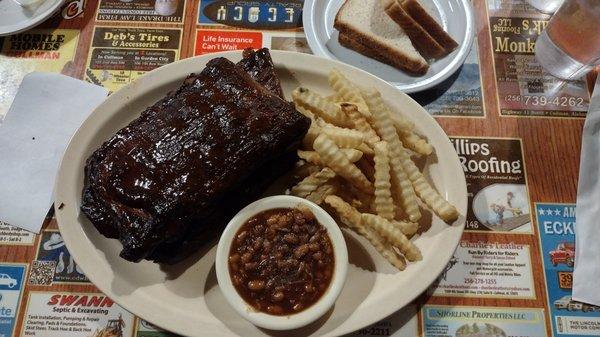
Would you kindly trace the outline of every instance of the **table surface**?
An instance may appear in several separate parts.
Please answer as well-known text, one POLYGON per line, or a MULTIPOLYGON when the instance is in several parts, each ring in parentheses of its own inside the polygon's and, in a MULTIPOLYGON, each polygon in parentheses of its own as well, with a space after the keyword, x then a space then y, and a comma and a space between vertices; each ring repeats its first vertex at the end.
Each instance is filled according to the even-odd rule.
MULTIPOLYGON (((572 273, 572 245, 581 133, 593 83, 593 74, 578 82, 566 83, 548 76, 534 60, 532 46, 549 18, 518 0, 473 0, 476 22, 476 42, 464 66, 453 76, 435 89, 413 95, 436 119, 451 138, 460 157, 467 177, 469 200, 466 229, 458 250, 439 280, 410 306, 376 324, 354 333, 365 336, 548 336, 600 334, 600 309, 570 300, 572 273)), ((215 51, 256 47, 310 52, 301 27, 302 0, 272 1, 229 1, 223 0, 169 1, 162 7, 149 0, 131 2, 114 0, 68 0, 60 12, 39 27, 14 36, 0 38, 0 122, 8 110, 22 77, 32 71, 58 72, 117 90, 145 72, 175 60, 215 51), (253 5, 271 14, 280 13, 273 24, 261 16, 256 20, 244 16, 253 5)), ((110 331, 122 330, 122 336, 170 336, 111 303, 80 273, 65 247, 50 212, 39 236, 0 223, 0 336, 107 336, 110 331)))

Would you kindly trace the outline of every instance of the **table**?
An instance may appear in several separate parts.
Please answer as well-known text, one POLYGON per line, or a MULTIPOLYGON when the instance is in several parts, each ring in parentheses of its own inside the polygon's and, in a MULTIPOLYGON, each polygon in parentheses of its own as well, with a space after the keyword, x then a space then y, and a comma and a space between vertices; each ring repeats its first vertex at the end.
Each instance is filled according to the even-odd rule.
MULTIPOLYGON (((476 42, 464 66, 453 77, 434 89, 412 95, 431 113, 450 136, 461 160, 468 181, 469 201, 466 230, 458 249, 444 272, 431 288, 411 305, 379 323, 356 332, 357 336, 555 336, 600 334, 600 309, 570 300, 572 276, 576 194, 581 133, 595 74, 579 82, 566 83, 548 76, 535 61, 532 46, 549 18, 518 0, 472 0, 476 16, 476 42)), ((166 63, 200 54, 249 47, 262 47, 309 52, 301 27, 302 0, 270 1, 227 1, 221 0, 175 1, 155 9, 155 0, 126 1, 112 0, 68 0, 60 13, 31 31, 0 39, 0 121, 7 111, 23 76, 33 70, 58 72, 116 90, 148 71, 166 63), (275 21, 271 23, 255 16, 243 17, 253 5, 272 14, 275 21)), ((4 224, 0 224, 0 336, 99 336, 111 329, 122 330, 122 336, 172 336, 129 313, 107 298, 81 273, 64 245, 51 210, 38 236, 4 224)))

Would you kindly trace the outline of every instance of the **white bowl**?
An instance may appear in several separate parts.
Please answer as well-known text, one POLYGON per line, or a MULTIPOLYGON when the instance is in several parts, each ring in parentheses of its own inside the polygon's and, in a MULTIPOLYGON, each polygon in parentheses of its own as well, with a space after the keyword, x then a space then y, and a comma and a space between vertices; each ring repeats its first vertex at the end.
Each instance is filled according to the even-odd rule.
POLYGON ((293 196, 280 195, 261 199, 250 204, 240 211, 228 224, 221 237, 217 248, 215 265, 218 283, 226 299, 230 304, 241 316, 257 326, 274 330, 286 330, 298 328, 309 324, 321 317, 332 307, 343 287, 347 273, 348 261, 347 248, 342 233, 334 219, 318 205, 304 199, 293 196), (335 261, 334 271, 330 286, 318 301, 306 309, 298 313, 285 316, 277 316, 257 311, 244 301, 235 289, 230 276, 228 265, 228 257, 233 239, 241 226, 251 217, 265 210, 276 208, 294 208, 300 205, 307 206, 315 216, 319 223, 325 227, 332 243, 335 261))

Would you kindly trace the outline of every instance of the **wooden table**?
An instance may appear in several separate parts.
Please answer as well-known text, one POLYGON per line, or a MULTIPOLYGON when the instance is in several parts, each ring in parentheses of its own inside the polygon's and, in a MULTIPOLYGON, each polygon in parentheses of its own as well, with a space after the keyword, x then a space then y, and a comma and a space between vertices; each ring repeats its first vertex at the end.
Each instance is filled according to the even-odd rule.
MULTIPOLYGON (((412 95, 432 113, 451 138, 464 165, 470 195, 466 231, 454 257, 438 281, 413 304, 379 323, 359 331, 356 335, 433 336, 493 336, 537 336, 588 331, 600 334, 600 312, 569 300, 571 274, 569 242, 574 242, 573 227, 582 128, 593 84, 593 74, 583 81, 566 83, 554 79, 542 71, 529 48, 549 18, 516 0, 472 0, 476 18, 476 42, 466 63, 457 74, 435 89, 412 95)), ((168 62, 214 51, 266 46, 275 49, 309 51, 301 27, 302 0, 263 2, 260 6, 277 7, 282 14, 270 27, 263 20, 253 23, 243 16, 238 26, 236 5, 246 11, 251 1, 179 1, 177 8, 156 9, 166 15, 154 14, 155 1, 69 0, 61 12, 37 28, 21 34, 0 39, 0 120, 7 111, 23 76, 33 70, 58 72, 117 90, 145 72, 168 62)), ((124 336, 170 336, 168 332, 160 332, 104 297, 77 269, 62 241, 55 220, 50 216, 44 221, 42 234, 34 235, 3 224, 0 231, 0 336, 91 336, 99 330, 121 329, 124 336), (60 312, 60 308, 91 308, 97 310, 85 314, 60 312), (18 283, 10 289, 10 278, 18 283), (76 321, 87 316, 89 321, 76 321)))

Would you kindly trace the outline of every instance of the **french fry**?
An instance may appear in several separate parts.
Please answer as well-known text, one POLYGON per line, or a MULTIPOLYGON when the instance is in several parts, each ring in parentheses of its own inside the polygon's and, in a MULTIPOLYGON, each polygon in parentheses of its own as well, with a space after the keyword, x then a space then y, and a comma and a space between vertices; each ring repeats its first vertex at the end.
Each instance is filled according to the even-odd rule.
POLYGON ((322 133, 326 135, 334 141, 339 147, 344 148, 358 148, 363 142, 364 138, 364 134, 359 131, 355 130, 342 128, 338 127, 331 127, 327 126, 322 128, 322 133))
POLYGON ((416 134, 415 133, 397 129, 400 138, 404 146, 409 149, 419 154, 424 155, 429 155, 433 152, 433 148, 427 141, 416 134))
POLYGON ((344 201, 343 199, 336 195, 330 195, 325 198, 325 203, 326 203, 335 209, 339 216, 347 219, 351 223, 350 227, 360 226, 362 222, 362 218, 361 213, 349 204, 344 201))
POLYGON ((375 193, 374 191, 375 197, 374 202, 376 213, 380 216, 388 220, 393 220, 395 214, 393 201, 391 193, 389 154, 387 142, 382 141, 375 144, 375 149, 374 147, 375 154, 374 158, 375 164, 375 193))
MULTIPOLYGON (((320 166, 325 166, 322 161, 318 153, 314 151, 307 151, 297 150, 298 157, 312 164, 320 166)), ((361 151, 354 149, 340 149, 352 163, 357 162, 361 158, 363 154, 361 151)))
POLYGON ((357 167, 361 170, 370 181, 374 182, 375 180, 375 169, 373 165, 363 156, 361 159, 356 162, 357 167))
POLYGON ((329 84, 344 101, 350 103, 355 104, 360 112, 367 117, 371 117, 371 114, 366 103, 361 94, 360 90, 342 74, 337 69, 333 69, 329 74, 329 84))
POLYGON ((293 171, 293 176, 299 179, 303 179, 310 175, 319 171, 320 171, 320 167, 310 163, 303 163, 301 161, 297 162, 302 164, 296 166, 293 171))
MULTIPOLYGON (((414 128, 415 126, 413 122, 396 113, 389 111, 388 110, 389 117, 391 120, 393 124, 396 129, 408 132, 411 132, 414 128)), ((364 95, 367 92, 363 92, 364 95)))
POLYGON ((331 95, 325 97, 325 99, 333 103, 337 103, 335 104, 341 103, 344 101, 342 97, 339 94, 335 93, 331 95))
MULTIPOLYGON (((459 215, 457 209, 451 204, 439 195, 439 194, 430 184, 425 178, 403 147, 401 142, 399 142, 400 145, 392 150, 396 159, 406 173, 413 186, 414 190, 421 200, 426 204, 444 221, 450 223, 457 219, 459 215)), ((416 222, 412 218, 411 221, 416 222)))
MULTIPOLYGON (((382 238, 376 236, 376 232, 372 231, 367 238, 373 245, 376 250, 391 264, 399 270, 401 271, 405 270, 406 266, 405 259, 396 252, 393 247, 389 242, 383 242, 382 238), (380 243, 382 244, 382 248, 377 248, 380 243), (371 235, 375 238, 370 239, 371 235)), ((363 229, 368 230, 366 227, 363 229)))
POLYGON ((365 134, 365 141, 370 147, 374 147, 374 144, 380 140, 380 138, 364 116, 359 111, 356 105, 347 103, 342 103, 341 106, 342 111, 348 116, 353 123, 355 128, 365 134))
POLYGON ((413 185, 417 194, 433 211, 436 214, 443 220, 448 223, 451 223, 458 218, 459 214, 456 208, 442 197, 439 194, 429 183, 421 173, 419 172, 416 179, 413 181, 413 185))
POLYGON ((337 174, 346 179, 351 183, 365 192, 369 194, 373 194, 374 188, 372 184, 364 175, 340 150, 340 149, 331 138, 324 134, 320 134, 312 145, 321 158, 322 162, 332 169, 337 174))
POLYGON ((369 212, 374 212, 374 195, 366 193, 352 185, 347 188, 347 192, 352 196, 354 200, 358 201, 359 205, 356 207, 362 211, 369 212))
POLYGON ((305 116, 309 118, 314 121, 316 117, 310 110, 298 104, 295 104, 295 106, 296 110, 305 116))
POLYGON ((409 238, 415 234, 418 230, 419 226, 418 223, 394 220, 389 221, 396 227, 400 229, 402 232, 404 234, 409 238))
POLYGON ((403 148, 396 131, 389 117, 389 112, 387 108, 384 104, 378 91, 372 90, 363 92, 366 101, 373 115, 373 125, 377 132, 383 140, 387 142, 390 150, 390 164, 393 174, 391 178, 392 184, 395 190, 395 194, 399 197, 405 212, 408 216, 411 222, 416 222, 420 219, 421 215, 414 189, 404 168, 398 154, 403 148))
POLYGON ((376 215, 366 213, 362 213, 361 215, 363 223, 374 230, 402 252, 409 261, 418 261, 422 259, 421 253, 417 247, 396 227, 385 219, 376 215))
POLYGON ((309 129, 305 135, 302 141, 302 146, 303 148, 308 150, 312 149, 312 146, 317 136, 321 133, 321 129, 314 120, 313 120, 309 129))
POLYGON ((318 187, 315 191, 311 192, 306 198, 308 200, 320 205, 321 204, 323 203, 324 199, 328 196, 333 194, 336 193, 337 189, 335 185, 327 183, 318 187))
POLYGON ((395 251, 392 246, 381 237, 373 230, 363 225, 362 221, 362 217, 360 213, 350 205, 336 195, 330 195, 325 198, 325 202, 333 208, 338 214, 341 220, 349 227, 360 235, 366 238, 381 255, 391 264, 400 270, 404 270, 406 266, 405 262, 395 251))
POLYGON ((370 155, 374 155, 374 151, 370 146, 365 143, 362 143, 356 148, 365 154, 370 155))
POLYGON ((304 198, 314 191, 319 187, 335 176, 335 173, 329 168, 326 167, 318 172, 312 174, 305 178, 291 189, 291 194, 300 197, 304 198))
POLYGON ((323 164, 321 160, 319 154, 314 151, 307 151, 299 150, 298 149, 297 154, 299 158, 304 160, 309 163, 314 165, 323 166, 323 164))
POLYGON ((293 99, 297 106, 300 106, 307 109, 315 115, 321 117, 326 121, 335 125, 343 127, 353 127, 352 123, 346 115, 341 110, 339 106, 327 100, 318 94, 306 88, 300 87, 293 91, 292 95, 293 99))

